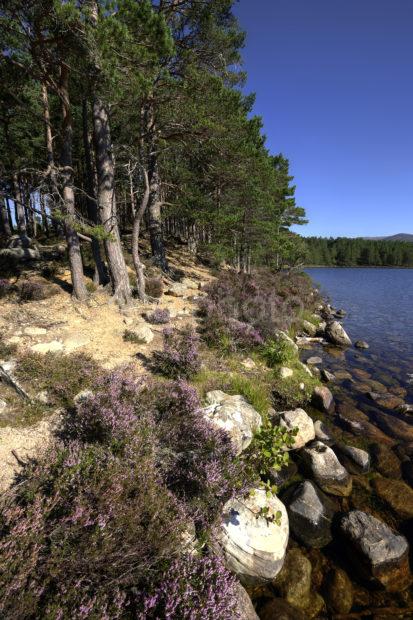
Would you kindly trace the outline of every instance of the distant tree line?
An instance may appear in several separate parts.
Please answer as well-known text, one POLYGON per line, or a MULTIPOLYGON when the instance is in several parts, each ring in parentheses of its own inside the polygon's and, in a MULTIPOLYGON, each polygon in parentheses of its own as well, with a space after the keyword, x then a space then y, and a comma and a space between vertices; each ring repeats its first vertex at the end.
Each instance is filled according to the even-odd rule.
POLYGON ((413 243, 407 242, 380 240, 369 240, 361 238, 331 238, 309 237, 305 239, 307 247, 307 264, 314 265, 339 266, 378 266, 401 267, 413 267, 413 243))

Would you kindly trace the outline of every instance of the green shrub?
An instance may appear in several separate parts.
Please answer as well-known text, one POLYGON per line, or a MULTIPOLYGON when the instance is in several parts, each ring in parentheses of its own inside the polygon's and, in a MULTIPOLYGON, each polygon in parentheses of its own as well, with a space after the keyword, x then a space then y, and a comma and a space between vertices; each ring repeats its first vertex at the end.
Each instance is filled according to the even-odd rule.
POLYGON ((299 363, 291 365, 294 373, 293 376, 283 379, 275 374, 273 378, 273 401, 276 409, 291 409, 305 405, 310 402, 314 389, 320 383, 318 379, 309 375, 302 367, 299 363))
POLYGON ((270 368, 280 365, 290 363, 296 360, 298 356, 295 348, 293 344, 283 337, 278 337, 280 338, 268 340, 262 348, 262 356, 270 368))
POLYGON ((271 422, 265 422, 259 430, 255 434, 253 440, 248 449, 244 458, 253 471, 261 477, 268 491, 276 492, 275 488, 270 488, 267 483, 270 476, 271 470, 279 471, 284 466, 288 465, 289 459, 288 448, 292 447, 294 443, 294 438, 297 434, 298 428, 289 431, 284 427, 271 425, 271 422))

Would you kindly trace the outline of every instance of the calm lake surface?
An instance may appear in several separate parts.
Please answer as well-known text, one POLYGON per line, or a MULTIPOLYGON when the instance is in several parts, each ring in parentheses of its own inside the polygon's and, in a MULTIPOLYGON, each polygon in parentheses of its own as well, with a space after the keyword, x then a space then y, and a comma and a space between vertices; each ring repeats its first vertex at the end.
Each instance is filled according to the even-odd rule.
POLYGON ((347 361, 351 365, 362 359, 371 363, 372 371, 375 365, 378 371, 389 370, 395 373, 401 384, 408 388, 408 374, 413 373, 413 270, 405 269, 355 268, 308 268, 307 272, 319 286, 322 293, 329 298, 333 306, 346 310, 348 314, 343 323, 352 340, 366 340, 371 347, 366 353, 349 350, 345 353, 347 361))

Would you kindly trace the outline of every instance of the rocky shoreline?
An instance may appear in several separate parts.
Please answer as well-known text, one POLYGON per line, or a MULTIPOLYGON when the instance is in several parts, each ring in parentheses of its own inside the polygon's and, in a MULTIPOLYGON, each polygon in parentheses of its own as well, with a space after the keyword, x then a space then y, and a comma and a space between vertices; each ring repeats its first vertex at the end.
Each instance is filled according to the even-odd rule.
MULTIPOLYGON (((409 441, 413 428, 409 423, 410 407, 402 401, 403 390, 390 394, 365 372, 355 372, 353 377, 346 369, 335 373, 323 367, 321 357, 312 355, 305 361, 308 371, 322 380, 323 384, 315 389, 308 412, 300 408, 272 413, 272 422, 290 429, 298 429, 290 454, 290 465, 273 476, 278 488, 277 495, 269 500, 269 511, 261 512, 265 502, 264 490, 257 488, 249 498, 235 500, 225 507, 218 539, 229 567, 237 576, 252 598, 256 611, 249 607, 242 617, 247 619, 365 617, 381 618, 409 617, 413 614, 412 579, 409 564, 409 553, 412 542, 410 521, 413 517, 413 491, 410 485, 412 445, 409 441), (365 381, 366 396, 373 404, 388 410, 377 425, 367 415, 350 404, 350 400, 340 391, 336 399, 332 392, 340 377, 348 381, 365 381), (393 424, 392 409, 401 417, 393 424), (405 448, 400 442, 407 441, 405 448)), ((338 352, 353 345, 339 320, 346 315, 326 304, 320 307, 316 325, 305 320, 296 341, 304 358, 309 347, 337 347, 338 352)), ((253 436, 254 424, 245 432, 245 421, 255 419, 255 430, 258 418, 243 412, 250 405, 239 402, 239 408, 232 409, 232 421, 226 428, 236 427, 236 420, 242 420, 244 436, 253 436)), ((353 346, 361 350, 368 350, 368 343, 358 342, 353 346)))

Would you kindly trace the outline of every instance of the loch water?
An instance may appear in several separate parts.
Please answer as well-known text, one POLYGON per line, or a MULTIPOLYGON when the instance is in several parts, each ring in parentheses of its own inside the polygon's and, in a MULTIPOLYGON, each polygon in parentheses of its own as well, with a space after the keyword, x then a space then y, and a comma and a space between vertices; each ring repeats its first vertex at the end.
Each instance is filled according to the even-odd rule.
MULTIPOLYGON (((317 344, 302 350, 301 357, 304 362, 311 356, 322 357, 321 367, 335 374, 336 382, 327 384, 335 398, 336 408, 334 414, 323 414, 309 407, 309 411, 314 419, 320 419, 333 431, 335 440, 367 450, 372 458, 371 473, 353 477, 352 495, 340 501, 340 511, 361 510, 375 516, 406 537, 410 545, 410 560, 413 567, 413 413, 401 413, 397 405, 404 403, 413 404, 413 270, 370 268, 308 268, 306 270, 323 296, 336 308, 346 310, 346 317, 340 320, 353 342, 364 340, 370 345, 367 351, 355 347, 341 348, 317 344), (378 477, 381 485, 375 484, 378 477)), ((342 546, 333 543, 332 547, 318 551, 313 549, 308 553, 314 567, 318 566, 323 574, 331 566, 344 568, 352 581, 354 596, 353 617, 379 618, 413 618, 413 591, 411 587, 399 592, 388 592, 370 586, 358 578, 355 569, 344 560, 342 546)), ((336 617, 322 614, 318 617, 336 617)))

